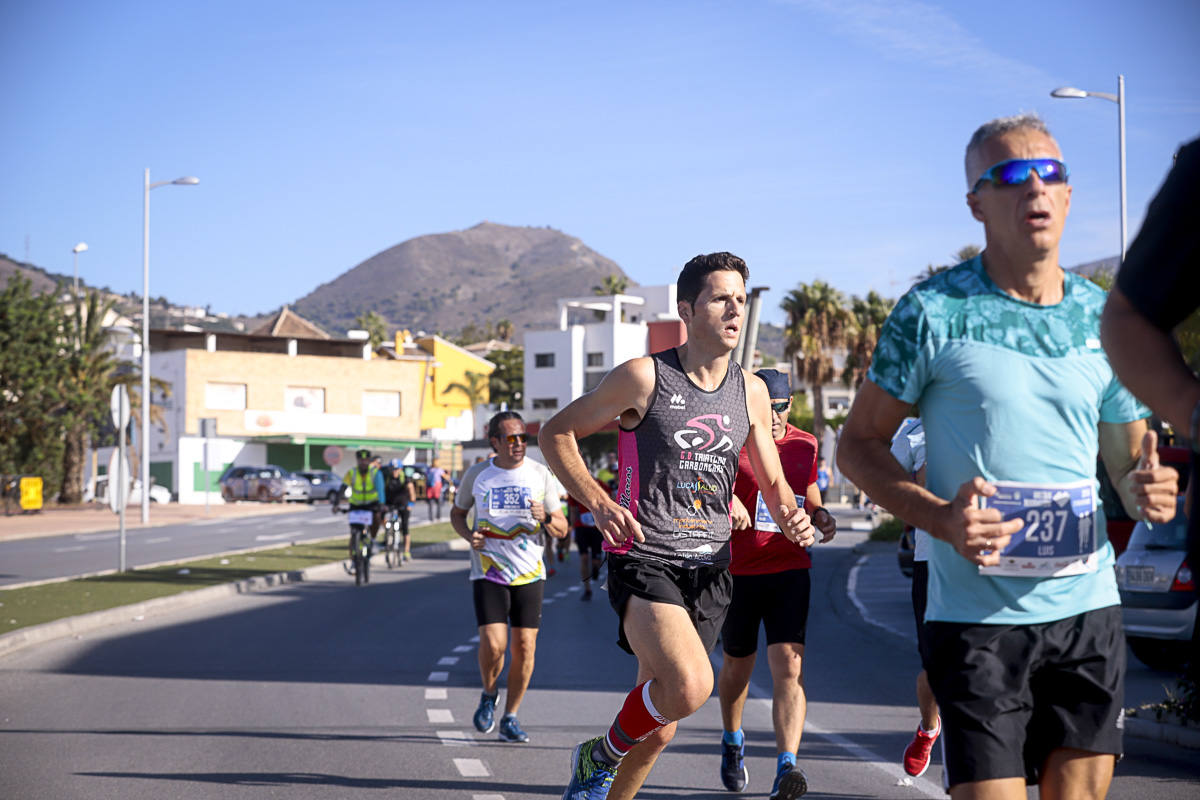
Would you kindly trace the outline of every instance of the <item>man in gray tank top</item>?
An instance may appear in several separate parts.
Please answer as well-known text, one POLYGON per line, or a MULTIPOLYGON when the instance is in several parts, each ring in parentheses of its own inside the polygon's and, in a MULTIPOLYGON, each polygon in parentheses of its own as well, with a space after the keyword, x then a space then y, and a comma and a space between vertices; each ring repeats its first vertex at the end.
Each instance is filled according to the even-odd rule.
POLYGON ((713 676, 708 657, 729 604, 729 510, 740 448, 746 445, 764 500, 785 536, 804 547, 814 543, 813 526, 785 481, 772 434, 766 385, 729 361, 744 322, 748 270, 743 260, 727 252, 695 257, 684 266, 677 284, 678 311, 687 331, 687 342, 675 349, 629 361, 615 368, 595 390, 575 400, 542 426, 538 440, 546 461, 569 492, 591 510, 609 551, 609 596, 619 617, 618 642, 638 659, 638 685, 630 692, 607 734, 579 744, 572 755, 572 776, 562 796, 564 800, 627 800, 637 793, 657 757, 673 737, 676 722, 697 710, 712 693, 713 676), (592 479, 578 449, 578 439, 595 432, 615 418, 620 420, 617 499, 610 498, 592 479))

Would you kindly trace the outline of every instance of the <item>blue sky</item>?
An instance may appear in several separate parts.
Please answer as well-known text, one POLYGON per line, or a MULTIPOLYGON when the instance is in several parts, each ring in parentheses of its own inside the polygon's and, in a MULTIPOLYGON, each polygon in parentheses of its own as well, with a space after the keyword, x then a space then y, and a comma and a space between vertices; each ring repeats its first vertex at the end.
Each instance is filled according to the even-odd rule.
POLYGON ((638 283, 670 283, 685 260, 699 252, 731 249, 750 263, 753 285, 770 285, 764 319, 779 321, 778 299, 798 282, 825 279, 847 293, 900 295, 920 269, 983 237, 965 206, 961 153, 973 129, 986 119, 1027 109, 1042 113, 1063 147, 1075 190, 1061 257, 1066 267, 1115 254, 1118 249, 1117 108, 1110 101, 1050 99, 1056 85, 1115 92, 1118 71, 1127 79, 1128 202, 1131 238, 1178 145, 1200 134, 1200 3, 1188 0, 967 3, 867 0, 712 0, 708 2, 224 2, 76 2, 11 0, 0 4, 0 92, 6 113, 0 159, 0 252, 69 275, 75 242, 88 242, 80 271, 90 283, 141 292, 142 170, 156 181, 195 174, 200 186, 159 188, 151 194, 151 294, 232 313, 260 313, 296 299, 376 253, 413 236, 465 228, 482 221, 556 227, 618 262, 638 283))

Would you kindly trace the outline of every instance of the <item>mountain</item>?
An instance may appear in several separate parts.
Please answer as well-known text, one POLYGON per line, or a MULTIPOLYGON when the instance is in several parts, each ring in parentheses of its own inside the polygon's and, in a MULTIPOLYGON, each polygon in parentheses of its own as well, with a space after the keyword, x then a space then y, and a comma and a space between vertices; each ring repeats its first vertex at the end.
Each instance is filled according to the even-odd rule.
MULTIPOLYGON (((16 261, 0 253, 0 287, 6 286, 13 274, 20 274, 29 279, 32 285, 32 291, 36 294, 54 290, 57 284, 61 282, 71 283, 73 277, 49 272, 31 264, 16 261)), ((81 288, 87 285, 81 281, 81 288)))
POLYGON ((610 274, 629 279, 616 263, 585 246, 580 240, 550 228, 516 227, 484 222, 466 230, 416 237, 381 252, 307 294, 292 305, 296 312, 336 334, 356 326, 354 318, 372 309, 383 317, 391 330, 399 327, 454 334, 470 323, 480 324, 508 318, 519 333, 526 326, 556 324, 556 298, 587 295, 610 274))

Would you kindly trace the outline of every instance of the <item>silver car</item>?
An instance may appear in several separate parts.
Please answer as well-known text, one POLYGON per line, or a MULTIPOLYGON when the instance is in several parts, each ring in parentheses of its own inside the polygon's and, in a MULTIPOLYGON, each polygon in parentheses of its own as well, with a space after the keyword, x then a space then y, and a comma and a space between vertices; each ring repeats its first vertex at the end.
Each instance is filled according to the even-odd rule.
POLYGON ((328 471, 298 471, 292 475, 308 482, 306 489, 307 493, 307 499, 309 503, 320 500, 334 501, 342 482, 340 478, 328 471))
POLYGON ((1176 516, 1171 523, 1149 525, 1139 521, 1134 528, 1127 548, 1117 560, 1116 575, 1122 602, 1123 625, 1128 642, 1135 656, 1148 666, 1157 669, 1178 669, 1185 660, 1196 623, 1197 605, 1193 573, 1186 560, 1187 524, 1182 496, 1180 497, 1176 516))

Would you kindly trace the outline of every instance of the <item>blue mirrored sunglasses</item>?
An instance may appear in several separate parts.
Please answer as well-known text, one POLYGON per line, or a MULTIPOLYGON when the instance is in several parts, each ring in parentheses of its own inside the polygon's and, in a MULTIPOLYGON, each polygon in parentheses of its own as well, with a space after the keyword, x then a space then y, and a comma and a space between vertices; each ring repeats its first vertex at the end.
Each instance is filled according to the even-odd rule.
POLYGON ((981 176, 970 191, 975 194, 985 182, 989 182, 998 186, 1012 186, 1024 184, 1029 179, 1032 172, 1036 172, 1043 183, 1068 183, 1069 169, 1061 160, 1045 158, 1042 159, 1013 159, 1000 162, 989 167, 981 176))
POLYGON ((772 402, 771 405, 772 410, 776 413, 781 414, 788 410, 790 403, 790 399, 778 402, 772 402))

